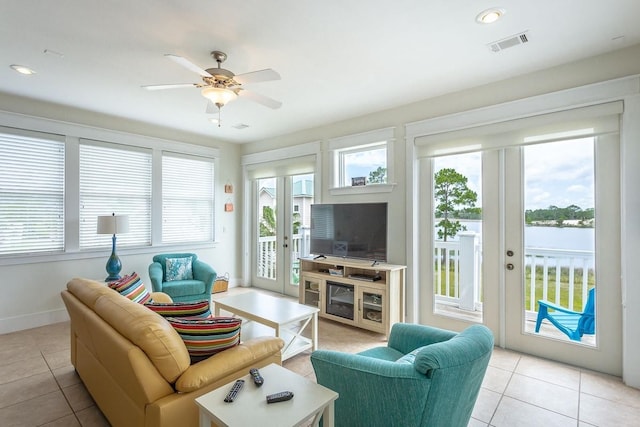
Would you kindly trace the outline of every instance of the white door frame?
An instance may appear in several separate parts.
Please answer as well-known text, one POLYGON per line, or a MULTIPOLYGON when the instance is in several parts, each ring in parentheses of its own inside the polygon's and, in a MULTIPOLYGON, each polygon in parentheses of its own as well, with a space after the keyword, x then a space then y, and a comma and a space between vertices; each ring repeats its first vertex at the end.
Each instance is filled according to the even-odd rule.
MULTIPOLYGON (((428 204, 419 193, 419 181, 424 169, 418 166, 421 161, 416 157, 416 140, 422 136, 429 135, 557 111, 615 100, 623 100, 625 104, 621 129, 621 224, 622 301, 616 302, 621 305, 623 333, 623 354, 622 371, 623 381, 630 386, 640 387, 640 365, 636 364, 640 349, 640 342, 635 335, 635 326, 640 320, 640 286, 636 286, 636 278, 640 276, 640 265, 635 254, 640 253, 640 222, 636 221, 640 208, 640 194, 637 190, 637 184, 640 180, 640 170, 637 166, 637 160, 640 156, 640 108, 640 76, 636 75, 587 85, 472 110, 411 123, 405 125, 407 170, 406 175, 406 211, 407 295, 409 299, 407 307, 407 321, 418 321, 422 302, 420 284, 422 279, 419 267, 423 249, 417 236, 422 224, 417 212, 430 212, 428 204)), ((504 346, 504 335, 502 331, 496 338, 496 345, 504 346)))

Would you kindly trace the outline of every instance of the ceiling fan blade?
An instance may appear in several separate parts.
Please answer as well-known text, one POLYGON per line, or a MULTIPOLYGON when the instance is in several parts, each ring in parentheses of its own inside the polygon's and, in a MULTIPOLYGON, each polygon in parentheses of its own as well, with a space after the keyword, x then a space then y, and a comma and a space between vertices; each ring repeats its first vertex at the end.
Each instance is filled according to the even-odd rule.
POLYGON ((213 77, 208 72, 198 66, 194 64, 189 60, 183 57, 177 55, 169 54, 165 54, 165 58, 166 57, 172 60, 183 67, 195 72, 204 77, 213 77))
POLYGON ((151 91, 158 90, 171 89, 180 88, 193 87, 197 87, 198 85, 194 83, 187 83, 183 84, 170 84, 152 85, 148 85, 140 86, 144 89, 151 91))
POLYGON ((265 69, 257 71, 250 72, 234 76, 234 80, 241 84, 263 82, 265 81, 280 80, 281 76, 277 72, 272 69, 265 69))
POLYGON ((246 98, 269 108, 274 109, 278 109, 282 106, 282 102, 278 101, 266 96, 244 89, 238 93, 241 98, 246 98))

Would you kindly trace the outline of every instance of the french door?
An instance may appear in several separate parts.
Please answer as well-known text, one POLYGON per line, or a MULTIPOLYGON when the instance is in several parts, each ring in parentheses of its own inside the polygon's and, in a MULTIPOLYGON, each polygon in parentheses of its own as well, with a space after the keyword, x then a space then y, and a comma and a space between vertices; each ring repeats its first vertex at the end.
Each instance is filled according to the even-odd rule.
POLYGON ((421 251, 423 257, 434 261, 422 263, 419 322, 459 331, 472 323, 483 323, 493 331, 497 345, 518 351, 602 371, 621 374, 621 358, 619 191, 619 153, 617 137, 606 135, 581 139, 552 141, 533 145, 514 146, 443 157, 424 158, 420 160, 420 180, 425 185, 420 209, 427 213, 421 220, 421 251), (534 331, 539 299, 545 299, 576 311, 582 311, 588 289, 597 287, 595 335, 585 335, 581 341, 573 341, 546 321, 540 331, 534 331), (467 192, 456 207, 447 196, 465 194, 442 185, 443 180, 449 187, 454 181, 476 195, 467 192), (460 223, 462 227, 445 229, 443 219, 460 223))
POLYGON ((617 136, 600 136, 510 148, 499 154, 504 172, 504 244, 502 248, 502 271, 504 275, 504 341, 506 347, 575 365, 620 375, 621 371, 622 351, 620 305, 620 248, 619 147, 617 136), (547 321, 543 321, 539 332, 534 331, 539 300, 545 300, 577 312, 582 312, 591 288, 597 289, 595 305, 596 326, 594 334, 586 334, 578 341, 570 339, 547 321), (545 209, 535 209, 541 204, 536 200, 547 198, 567 201, 561 206, 551 204, 545 209), (536 212, 544 212, 548 217, 534 217, 536 212), (543 227, 533 226, 531 222, 547 224, 543 227))
POLYGON ((294 175, 254 179, 253 216, 253 259, 252 284, 260 288, 296 297, 298 293, 300 266, 298 258, 309 255, 309 233, 310 207, 314 199, 314 174, 294 175))

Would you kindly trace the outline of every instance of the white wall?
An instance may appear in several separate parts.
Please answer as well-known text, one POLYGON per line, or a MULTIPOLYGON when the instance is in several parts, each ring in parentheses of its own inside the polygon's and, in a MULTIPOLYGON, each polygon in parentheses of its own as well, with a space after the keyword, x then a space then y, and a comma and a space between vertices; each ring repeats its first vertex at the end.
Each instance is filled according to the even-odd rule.
MULTIPOLYGON (((416 243, 413 237, 418 230, 413 225, 414 174, 410 147, 405 142, 405 124, 491 106, 546 94, 553 95, 567 89, 640 74, 640 44, 622 50, 494 83, 449 94, 393 109, 351 119, 263 141, 244 145, 242 154, 254 153, 273 148, 297 145, 300 141, 321 140, 323 151, 321 194, 322 202, 375 200, 390 202, 390 258, 393 263, 409 265, 407 277, 407 308, 409 320, 417 318, 415 295, 417 271, 412 264, 412 253, 416 243), (356 196, 330 196, 328 190, 331 185, 327 141, 332 138, 379 129, 385 127, 396 127, 395 163, 398 170, 396 177, 397 186, 392 193, 356 196)), ((640 388, 640 367, 636 364, 640 351, 640 336, 637 326, 640 322, 640 267, 635 254, 640 253, 640 193, 637 188, 640 181, 640 102, 635 89, 625 99, 625 118, 621 131, 622 169, 620 178, 622 185, 622 213, 621 224, 623 236, 622 247, 622 295, 621 308, 623 320, 623 379, 627 384, 640 388)))
MULTIPOLYGON (((157 246, 140 249, 117 249, 123 264, 122 275, 137 271, 149 289, 148 267, 154 254, 165 252, 195 252, 204 261, 212 265, 219 274, 229 273, 233 287, 240 272, 240 251, 239 238, 240 232, 241 192, 239 149, 238 145, 211 140, 198 136, 147 126, 117 118, 101 116, 83 111, 18 98, 0 93, 0 125, 44 131, 55 131, 60 134, 113 141, 138 140, 153 146, 189 148, 192 152, 205 151, 202 147, 217 148, 221 159, 216 164, 216 243, 205 245, 157 246), (234 212, 224 212, 223 205, 230 199, 235 205, 234 212), (225 194, 223 188, 226 183, 233 184, 234 194, 225 194)), ((83 277, 100 280, 106 277, 105 264, 111 250, 100 251, 67 253, 59 255, 11 258, 0 258, 0 333, 29 328, 67 319, 66 311, 59 294, 72 277, 83 277)))

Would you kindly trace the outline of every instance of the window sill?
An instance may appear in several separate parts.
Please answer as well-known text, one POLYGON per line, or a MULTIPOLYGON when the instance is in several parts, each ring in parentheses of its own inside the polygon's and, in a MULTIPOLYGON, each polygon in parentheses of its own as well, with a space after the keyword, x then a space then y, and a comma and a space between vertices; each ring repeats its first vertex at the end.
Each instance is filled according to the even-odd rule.
MULTIPOLYGON (((96 249, 73 252, 65 252, 53 253, 13 255, 4 256, 0 257, 0 266, 29 264, 49 262, 68 261, 96 258, 106 258, 110 255, 111 249, 96 249)), ((204 249, 215 248, 218 242, 202 242, 198 243, 170 244, 129 248, 118 248, 117 252, 120 257, 130 255, 151 254, 177 252, 193 252, 198 249, 204 249)))
POLYGON ((362 186, 337 187, 329 189, 329 194, 333 196, 340 195, 352 195, 356 194, 379 193, 391 193, 397 184, 393 183, 394 184, 374 184, 362 186))

